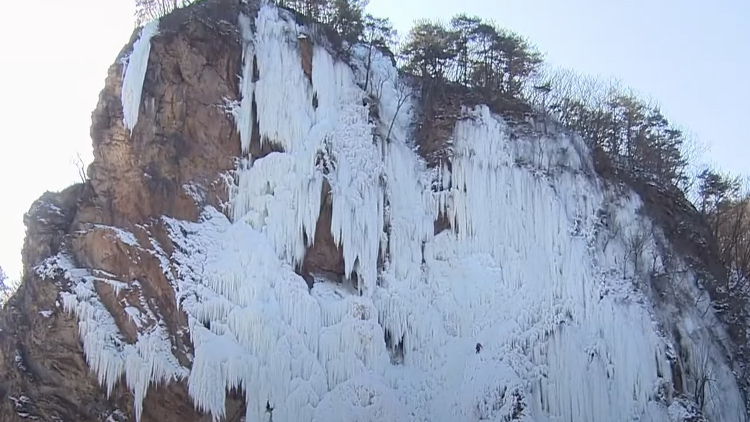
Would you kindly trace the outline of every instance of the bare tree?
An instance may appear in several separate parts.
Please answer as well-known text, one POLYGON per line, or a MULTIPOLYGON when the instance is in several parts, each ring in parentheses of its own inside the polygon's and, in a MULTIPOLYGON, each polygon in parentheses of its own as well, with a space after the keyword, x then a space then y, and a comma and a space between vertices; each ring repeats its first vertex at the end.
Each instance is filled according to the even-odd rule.
MULTIPOLYGON (((632 262, 634 275, 637 276, 639 271, 641 268, 641 262, 643 253, 650 238, 650 234, 643 225, 639 225, 638 229, 633 233, 627 241, 627 254, 631 261, 632 262)), ((628 263, 626 259, 625 264, 628 263)))
POLYGON ((395 79, 394 84, 397 94, 397 106, 391 121, 386 137, 386 141, 390 141, 390 136, 395 123, 395 121, 401 109, 406 102, 412 94, 411 88, 400 78, 396 77, 396 81, 395 79))
POLYGON ((605 208, 601 208, 597 213, 599 221, 597 222, 598 232, 604 237, 602 248, 603 253, 606 253, 609 243, 620 235, 622 231, 622 227, 613 217, 613 211, 608 204, 605 208))
POLYGON ((547 107, 547 99, 552 89, 550 82, 546 82, 542 84, 533 84, 533 90, 541 95, 541 107, 543 118, 544 130, 544 134, 547 135, 547 114, 548 116, 547 107))
POLYGON ((8 278, 1 266, 0 268, 0 309, 6 303, 10 296, 13 292, 15 290, 14 287, 8 284, 8 278))
POLYGON ((181 7, 194 3, 200 0, 135 0, 135 17, 137 26, 155 19, 160 18, 181 7))
POLYGON ((85 183, 87 180, 86 165, 80 153, 81 152, 76 152, 76 156, 71 159, 71 163, 76 167, 79 178, 81 183, 85 183))
POLYGON ((385 49, 395 42, 397 34, 393 28, 391 22, 386 18, 377 18, 369 14, 364 16, 363 25, 363 30, 360 39, 368 46, 368 52, 366 64, 366 76, 364 90, 367 91, 370 79, 373 55, 373 49, 385 49))
POLYGON ((615 225, 610 229, 605 231, 605 235, 604 242, 602 247, 602 251, 606 253, 609 243, 619 235, 621 231, 621 229, 620 225, 615 223, 615 225))
POLYGON ((696 186, 697 178, 700 172, 705 169, 696 164, 709 150, 709 145, 701 141, 688 127, 680 127, 679 129, 683 135, 683 141, 681 147, 681 154, 687 164, 682 170, 681 179, 681 183, 678 187, 685 193, 686 197, 690 198, 694 196, 696 186))
POLYGON ((735 281, 735 285, 728 287, 737 288, 750 280, 750 195, 744 194, 736 199, 724 202, 708 217, 714 228, 716 238, 721 256, 732 275, 730 283, 735 281))
POLYGON ((701 412, 704 411, 708 400, 712 399, 715 388, 715 380, 713 376, 713 371, 711 365, 710 353, 709 346, 705 344, 701 344, 695 354, 692 364, 692 374, 693 399, 701 412))
POLYGON ((380 101, 382 98, 383 89, 384 89, 386 83, 390 79, 386 78, 381 78, 378 83, 376 87, 374 83, 373 82, 373 87, 372 94, 376 100, 380 101))
POLYGON ((743 182, 741 178, 722 173, 709 169, 705 169, 696 177, 695 202, 699 209, 706 219, 719 250, 720 255, 731 275, 729 288, 739 288, 750 279, 750 194, 747 187, 747 182, 743 182))

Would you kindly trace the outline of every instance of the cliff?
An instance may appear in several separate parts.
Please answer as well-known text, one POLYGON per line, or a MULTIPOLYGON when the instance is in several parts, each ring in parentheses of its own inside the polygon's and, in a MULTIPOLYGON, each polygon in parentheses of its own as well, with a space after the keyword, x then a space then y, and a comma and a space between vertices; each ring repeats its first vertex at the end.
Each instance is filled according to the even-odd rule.
MULTIPOLYGON (((195 221, 204 205, 218 206, 228 198, 224 180, 241 150, 234 122, 221 106, 228 100, 239 97, 237 72, 242 62, 242 45, 236 22, 240 7, 232 2, 208 2, 198 10, 180 10, 159 22, 159 35, 138 45, 138 30, 111 67, 91 122, 94 160, 88 170, 89 181, 56 194, 47 193, 32 205, 26 217, 27 235, 23 251, 24 281, 9 305, 3 310, 0 336, 1 390, 0 421, 34 418, 47 421, 134 421, 134 401, 143 400, 150 380, 131 376, 114 386, 126 362, 106 362, 104 352, 138 355, 134 347, 144 335, 157 336, 168 352, 174 344, 173 376, 184 378, 177 362, 189 363, 190 337, 178 330, 188 322, 179 309, 165 264, 173 250, 161 217, 166 216, 195 221), (137 122, 131 133, 124 120, 128 91, 123 60, 129 57, 134 72, 138 56, 149 64, 142 76, 142 94, 136 71, 129 75, 138 85, 137 122), (65 300, 69 292, 94 295, 97 301, 72 303, 65 300), (111 376, 90 371, 98 365, 110 365, 111 376), (95 321, 79 324, 76 314, 87 313, 95 321), (140 389, 140 398, 133 398, 132 388, 140 389), (106 381, 104 388, 96 380, 106 381)), ((184 381, 160 387, 158 393, 145 396, 143 420, 162 421, 170 420, 201 421, 211 419, 194 410, 184 381)), ((235 401, 227 410, 237 412, 241 402, 235 401)))
POLYGON ((581 138, 558 129, 543 133, 532 118, 520 122, 492 113, 487 106, 457 107, 459 115, 446 137, 430 139, 428 152, 414 141, 419 102, 410 95, 388 56, 376 52, 368 69, 366 47, 356 45, 347 57, 326 39, 325 32, 286 10, 231 0, 211 0, 177 11, 136 31, 111 68, 92 119, 93 160, 86 183, 40 197, 27 213, 23 284, 0 315, 0 420, 89 421, 457 421, 650 421, 745 420, 745 406, 731 363, 733 351, 726 327, 702 301, 701 276, 687 251, 674 246, 665 217, 659 218, 645 186, 639 192, 602 180, 581 138))

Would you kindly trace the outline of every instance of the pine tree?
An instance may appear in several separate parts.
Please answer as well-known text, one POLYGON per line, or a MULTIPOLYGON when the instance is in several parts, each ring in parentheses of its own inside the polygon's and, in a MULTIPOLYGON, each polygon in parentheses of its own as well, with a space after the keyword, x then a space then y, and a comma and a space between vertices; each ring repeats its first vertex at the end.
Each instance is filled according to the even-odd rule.
POLYGON ((406 61, 405 67, 407 71, 427 81, 444 80, 450 65, 457 55, 455 51, 454 34, 445 28, 442 24, 428 21, 420 21, 409 33, 405 44, 401 52, 406 61))
POLYGON ((717 211, 725 202, 735 199, 740 189, 740 181, 736 178, 723 174, 711 169, 705 169, 697 176, 698 182, 698 191, 700 207, 700 211, 704 214, 710 214, 717 211))
POLYGON ((473 49, 476 42, 476 33, 478 26, 482 23, 481 18, 474 16, 461 15, 454 16, 450 22, 450 28, 455 34, 456 66, 456 79, 458 83, 466 85, 470 84, 470 71, 472 67, 472 61, 474 53, 473 49))
POLYGON ((357 42, 364 30, 364 9, 369 1, 366 0, 333 0, 329 2, 330 16, 325 21, 341 36, 343 40, 350 44, 357 42))

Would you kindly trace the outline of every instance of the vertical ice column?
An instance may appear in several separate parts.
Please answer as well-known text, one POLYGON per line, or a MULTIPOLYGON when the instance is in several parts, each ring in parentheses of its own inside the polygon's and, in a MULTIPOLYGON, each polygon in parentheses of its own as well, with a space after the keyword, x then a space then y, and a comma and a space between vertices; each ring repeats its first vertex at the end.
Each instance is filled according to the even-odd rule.
POLYGON ((158 27, 159 23, 158 19, 150 22, 143 27, 139 38, 133 45, 133 49, 127 61, 124 73, 121 91, 121 99, 123 111, 123 122, 127 129, 131 132, 137 122, 143 86, 149 58, 151 45, 151 38, 158 33, 158 27))

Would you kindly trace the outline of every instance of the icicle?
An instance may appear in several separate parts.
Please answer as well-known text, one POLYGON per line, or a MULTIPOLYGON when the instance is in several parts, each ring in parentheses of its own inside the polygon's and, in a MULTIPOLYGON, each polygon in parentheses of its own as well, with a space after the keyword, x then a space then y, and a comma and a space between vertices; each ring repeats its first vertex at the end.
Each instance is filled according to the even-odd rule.
POLYGON ((241 146, 244 155, 248 152, 251 140, 253 135, 252 132, 254 126, 252 104, 255 88, 255 84, 253 80, 253 71, 255 63, 254 35, 251 28, 251 23, 249 18, 243 14, 239 14, 239 25, 241 30, 243 43, 243 52, 242 56, 243 60, 242 74, 240 82, 241 91, 240 96, 241 100, 239 109, 235 111, 235 120, 240 134, 241 146))
MULTIPOLYGON (((62 292, 63 305, 65 310, 76 314, 79 320, 79 335, 82 342, 87 363, 97 375, 99 383, 105 387, 109 397, 120 378, 125 375, 127 386, 134 396, 134 406, 136 421, 140 420, 143 402, 150 384, 178 380, 187 376, 188 371, 179 364, 172 353, 172 345, 164 327, 157 324, 144 333, 139 333, 136 344, 126 344, 122 339, 115 321, 96 293, 94 285, 95 278, 85 269, 74 268, 69 258, 61 255, 56 258, 54 265, 63 270, 65 275, 72 284, 72 292, 62 292)), ((156 315, 150 314, 150 320, 156 320, 156 315)))
POLYGON ((129 57, 122 82, 121 97, 123 112, 123 122, 126 128, 131 132, 137 122, 141 100, 142 91, 148 64, 151 46, 151 38, 158 33, 159 20, 157 19, 146 24, 141 31, 139 39, 133 45, 133 49, 129 57))

